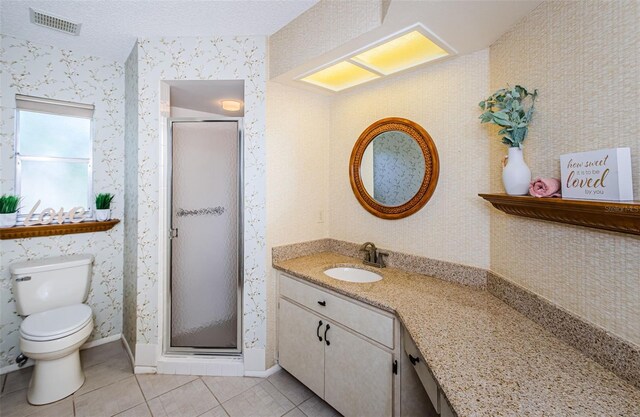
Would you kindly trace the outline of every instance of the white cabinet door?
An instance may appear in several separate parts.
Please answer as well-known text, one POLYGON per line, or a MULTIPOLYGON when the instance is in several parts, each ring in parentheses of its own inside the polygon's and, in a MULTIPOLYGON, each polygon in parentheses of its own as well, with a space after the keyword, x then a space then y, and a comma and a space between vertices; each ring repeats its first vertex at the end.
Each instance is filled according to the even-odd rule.
POLYGON ((279 361, 280 365, 320 397, 324 397, 324 339, 320 341, 318 335, 323 338, 324 328, 326 321, 282 298, 279 301, 280 305, 278 327, 279 361))
POLYGON ((383 416, 387 417, 392 415, 392 392, 393 382, 392 365, 393 359, 392 354, 360 338, 330 322, 326 337, 329 343, 325 345, 325 392, 324 399, 341 413, 347 417, 365 416, 370 417, 383 416))

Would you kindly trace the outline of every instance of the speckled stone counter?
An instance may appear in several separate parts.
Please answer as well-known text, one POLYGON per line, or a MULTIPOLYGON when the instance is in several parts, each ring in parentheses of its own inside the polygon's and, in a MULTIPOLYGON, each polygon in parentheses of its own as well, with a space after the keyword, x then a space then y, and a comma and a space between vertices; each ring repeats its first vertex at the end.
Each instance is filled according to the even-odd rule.
POLYGON ((486 291, 392 268, 374 269, 385 278, 375 283, 350 283, 333 279, 323 274, 324 270, 339 264, 347 264, 364 268, 360 260, 329 252, 323 252, 297 258, 274 262, 274 268, 385 310, 395 312, 418 347, 458 416, 640 416, 640 390, 588 358, 486 291))

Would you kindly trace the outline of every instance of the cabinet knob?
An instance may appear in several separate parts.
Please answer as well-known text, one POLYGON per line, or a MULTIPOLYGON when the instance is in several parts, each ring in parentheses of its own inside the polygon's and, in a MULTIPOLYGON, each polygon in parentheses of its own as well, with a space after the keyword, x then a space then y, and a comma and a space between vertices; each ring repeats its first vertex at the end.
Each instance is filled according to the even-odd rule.
POLYGON ((420 363, 420 358, 418 357, 414 357, 410 354, 409 353, 409 358, 411 363, 414 365, 416 365, 419 361, 420 363))
POLYGON ((322 342, 323 339, 319 334, 320 327, 323 325, 323 322, 321 321, 320 320, 317 328, 317 336, 320 342, 322 342))
POLYGON ((326 301, 318 301, 318 304, 322 306, 326 306, 326 301))
POLYGON ((330 341, 327 338, 327 333, 330 328, 330 325, 328 324, 327 323, 324 334, 325 341, 327 346, 330 345, 330 341))

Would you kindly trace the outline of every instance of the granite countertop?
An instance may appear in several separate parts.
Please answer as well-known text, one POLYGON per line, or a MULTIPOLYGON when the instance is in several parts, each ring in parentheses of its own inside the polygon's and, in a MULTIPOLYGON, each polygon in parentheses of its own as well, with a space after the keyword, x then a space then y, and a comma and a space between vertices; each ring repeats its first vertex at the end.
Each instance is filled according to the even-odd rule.
POLYGON ((458 416, 640 416, 640 390, 582 354, 486 291, 463 286, 426 276, 391 268, 375 269, 384 279, 374 283, 353 283, 340 281, 324 275, 323 270, 346 263, 366 269, 360 260, 329 252, 323 252, 273 263, 274 268, 345 295, 396 314, 416 344, 458 416))

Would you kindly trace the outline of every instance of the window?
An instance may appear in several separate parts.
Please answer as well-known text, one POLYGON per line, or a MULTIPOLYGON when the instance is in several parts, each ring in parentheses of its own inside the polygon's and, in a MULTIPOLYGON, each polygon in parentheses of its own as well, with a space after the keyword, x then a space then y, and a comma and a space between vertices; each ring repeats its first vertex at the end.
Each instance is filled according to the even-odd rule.
POLYGON ((16 191, 22 198, 20 214, 27 214, 40 199, 42 201, 35 213, 49 207, 56 211, 63 207, 67 213, 73 207, 80 206, 88 210, 92 207, 92 120, 94 107, 90 105, 72 103, 55 100, 16 95, 17 116, 16 121, 16 191))

